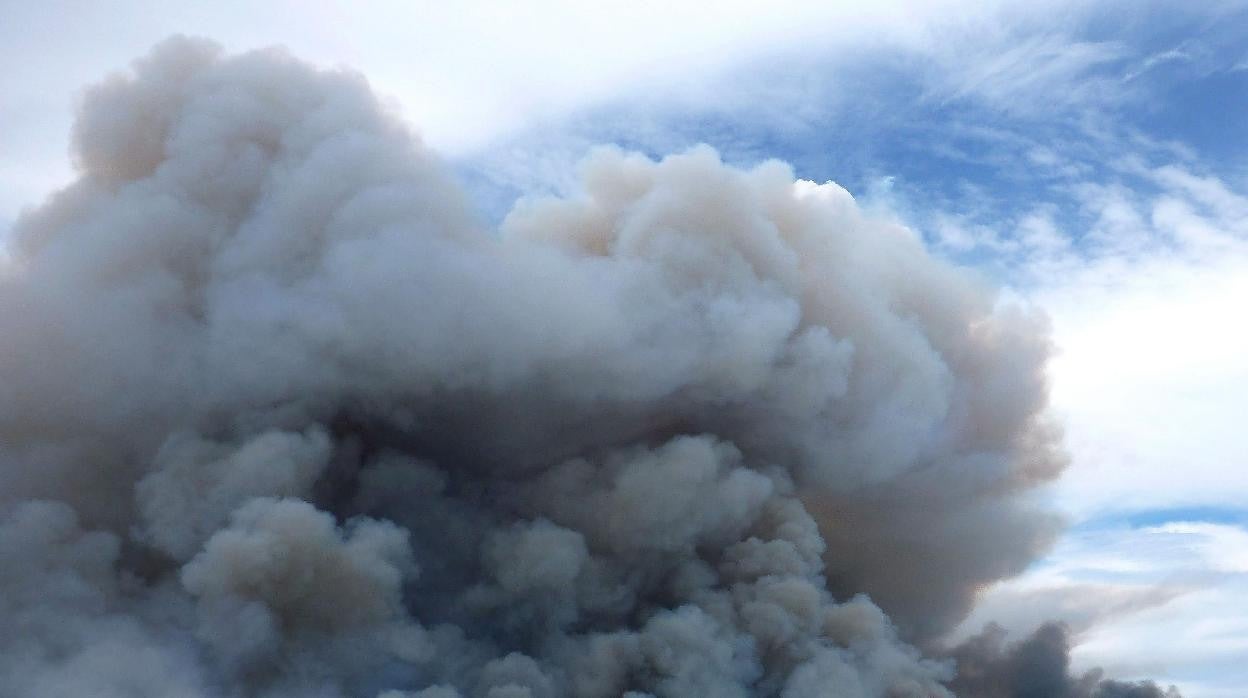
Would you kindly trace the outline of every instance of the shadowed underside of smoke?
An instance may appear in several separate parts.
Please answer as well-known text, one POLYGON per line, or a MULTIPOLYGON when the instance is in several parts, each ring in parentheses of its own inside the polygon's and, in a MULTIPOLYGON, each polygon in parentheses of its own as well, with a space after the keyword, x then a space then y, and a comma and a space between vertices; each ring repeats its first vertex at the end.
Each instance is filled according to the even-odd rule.
POLYGON ((842 188, 798 181, 778 162, 737 171, 704 147, 659 161, 608 149, 587 158, 578 197, 521 203, 497 232, 483 229, 437 159, 380 107, 358 75, 316 71, 275 50, 226 58, 210 43, 177 38, 86 93, 73 133, 78 179, 20 220, 0 277, 0 693, 25 696, 746 696, 947 696, 955 667, 914 650, 964 615, 977 586, 1019 572, 1053 537, 1054 521, 1027 494, 1062 468, 1057 434, 1045 418, 1047 331, 1036 312, 1005 303, 975 279, 930 257, 909 230, 865 216, 842 188))
POLYGON ((1004 643, 1004 632, 1000 627, 992 626, 959 646, 952 652, 958 667, 958 677, 949 685, 957 695, 966 698, 1180 698, 1175 688, 1163 689, 1152 681, 1126 682, 1102 678, 1101 671, 1094 670, 1078 676, 1070 673, 1068 630, 1060 624, 1050 623, 1040 627, 1031 635, 1009 646, 1004 643))

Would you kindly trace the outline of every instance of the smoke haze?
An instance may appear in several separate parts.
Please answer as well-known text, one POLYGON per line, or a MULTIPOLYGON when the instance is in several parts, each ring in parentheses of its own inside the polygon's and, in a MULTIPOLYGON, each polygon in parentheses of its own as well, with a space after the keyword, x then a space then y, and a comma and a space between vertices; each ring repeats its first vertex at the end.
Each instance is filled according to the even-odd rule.
POLYGON ((19 696, 383 696, 387 698, 610 696, 1151 696, 1136 692, 1010 693, 1020 656, 980 638, 954 655, 987 679, 965 679, 952 661, 920 653, 964 616, 982 585, 1018 573, 1051 542, 1059 523, 1030 496, 1064 467, 1059 434, 1046 415, 1047 323, 1037 311, 1001 300, 989 285, 928 255, 912 231, 865 215, 841 187, 800 181, 780 162, 735 170, 705 147, 659 160, 605 148, 585 160, 579 196, 520 202, 496 232, 484 228, 442 164, 349 71, 319 72, 276 50, 227 57, 210 42, 177 37, 85 93, 73 134, 78 179, 20 219, 0 271, 0 666, 0 694, 19 696))

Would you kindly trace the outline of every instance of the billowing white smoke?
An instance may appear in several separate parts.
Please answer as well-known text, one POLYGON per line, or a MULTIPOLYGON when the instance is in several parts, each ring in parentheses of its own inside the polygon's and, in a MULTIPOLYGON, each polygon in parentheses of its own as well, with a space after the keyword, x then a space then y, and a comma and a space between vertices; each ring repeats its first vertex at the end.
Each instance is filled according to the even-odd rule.
POLYGON ((74 133, 79 179, 19 221, 0 283, 0 694, 15 696, 532 696, 945 696, 955 668, 913 649, 962 617, 977 586, 1020 570, 1052 537, 1054 520, 1027 504, 1027 492, 1062 468, 1056 433, 1044 418, 1047 333, 1041 316, 1001 302, 985 284, 927 255, 911 231, 864 215, 842 188, 799 181, 779 162, 737 171, 704 147, 660 161, 606 149, 585 161, 583 196, 521 203, 496 233, 482 228, 437 159, 380 107, 358 75, 316 71, 274 50, 225 58, 211 43, 177 38, 87 94, 74 133))

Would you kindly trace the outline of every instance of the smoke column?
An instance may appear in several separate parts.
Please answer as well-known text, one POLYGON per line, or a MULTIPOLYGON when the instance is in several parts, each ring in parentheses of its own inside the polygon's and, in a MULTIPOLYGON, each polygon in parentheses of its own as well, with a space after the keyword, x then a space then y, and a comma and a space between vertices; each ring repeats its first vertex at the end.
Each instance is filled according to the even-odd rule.
POLYGON ((928 255, 912 231, 866 216, 841 187, 801 181, 775 161, 742 172, 705 147, 657 161, 605 148, 583 163, 583 192, 574 198, 522 201, 495 232, 482 226, 441 163, 348 71, 320 72, 276 50, 226 57, 210 42, 175 37, 86 93, 72 134, 77 180, 19 219, 0 273, 0 695, 11 696, 316 696, 525 698, 630 696, 949 697, 956 663, 919 652, 966 613, 977 587, 1020 571, 1053 539, 1057 522, 1028 496, 1064 466, 1058 434, 1046 416, 1047 325, 1035 311, 1001 301, 988 285, 928 255))

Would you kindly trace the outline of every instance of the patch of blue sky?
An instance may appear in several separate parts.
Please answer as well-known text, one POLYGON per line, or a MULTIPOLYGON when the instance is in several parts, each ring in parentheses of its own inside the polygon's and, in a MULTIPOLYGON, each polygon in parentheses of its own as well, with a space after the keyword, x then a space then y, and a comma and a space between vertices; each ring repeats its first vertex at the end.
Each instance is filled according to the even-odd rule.
POLYGON ((1196 505, 1145 509, 1114 513, 1110 515, 1091 518, 1081 522, 1073 531, 1090 531, 1126 527, 1135 529, 1156 527, 1172 523, 1204 523, 1248 528, 1248 508, 1241 508, 1218 506, 1196 505))
MULTIPOLYGON (((921 86, 899 75, 875 79, 870 98, 820 109, 772 100, 761 114, 752 106, 673 107, 660 103, 614 103, 571 116, 563 124, 535 126, 500 148, 492 148, 489 162, 460 162, 461 171, 472 189, 485 192, 492 209, 486 217, 499 218, 510 200, 523 194, 559 188, 538 178, 509 179, 498 174, 498 152, 526 161, 555 154, 574 160, 595 143, 609 143, 657 157, 707 142, 728 162, 746 166, 774 157, 793 164, 797 176, 817 181, 834 180, 861 198, 870 198, 886 181, 897 213, 942 211, 974 223, 998 226, 1005 235, 1018 218, 1043 204, 1056 227, 1076 233, 1088 227, 1092 213, 1083 210, 1075 193, 1080 182, 1133 179, 1130 172, 1113 172, 1122 159, 1146 149, 1119 123, 1112 129, 1122 132, 1097 142, 1081 120, 1065 114, 1044 120, 1004 113, 970 100, 939 103, 923 98, 921 86), (777 111, 796 115, 779 121, 769 116, 777 111)), ((921 214, 906 221, 927 234, 921 214)), ((1132 190, 1150 187, 1147 181, 1132 181, 1132 190)), ((792 99, 807 99, 809 90, 798 90, 792 99)), ((773 100, 793 91, 776 90, 773 100)))
POLYGON ((1140 111, 1136 118, 1141 129, 1160 138, 1178 140, 1194 150, 1207 166, 1232 177, 1243 177, 1244 162, 1248 155, 1248 84, 1248 66, 1236 67, 1234 54, 1227 54, 1221 68, 1207 73, 1191 66, 1176 66, 1165 75, 1155 79, 1158 99, 1147 108, 1140 111))
POLYGON ((955 260, 997 276, 1009 275, 1019 225, 1038 214, 1077 249, 1102 212, 1087 202, 1087 185, 1116 186, 1146 200, 1161 192, 1148 170, 1176 162, 1190 171, 1234 180, 1248 144, 1248 69, 1236 69, 1243 60, 1232 38, 1244 27, 1245 13, 1237 10, 1214 26, 1208 16, 1167 17, 1151 10, 1124 22, 1121 13, 1092 18, 1080 31, 1060 39, 1023 40, 1023 55, 970 85, 948 86, 911 56, 876 49, 847 60, 844 56, 796 57, 779 54, 746 67, 730 68, 689 96, 672 87, 654 94, 629 94, 526 129, 457 164, 464 179, 485 204, 485 219, 496 223, 519 195, 565 192, 569 182, 550 182, 541 171, 562 172, 594 144, 609 143, 656 158, 706 142, 728 162, 746 167, 772 157, 791 163, 798 177, 839 183, 868 205, 875 201, 937 244, 953 223, 965 229, 964 240, 942 251, 955 260), (1040 72, 1049 69, 1103 89, 1068 98, 1035 93, 1064 90, 1060 74, 1047 83, 1026 80, 1027 61, 1034 59, 1040 72), (1070 65, 1062 64, 1062 41, 1084 57, 1070 65), (529 166, 552 157, 563 167, 529 166), (1024 84, 1015 95, 1010 80, 1024 84))

